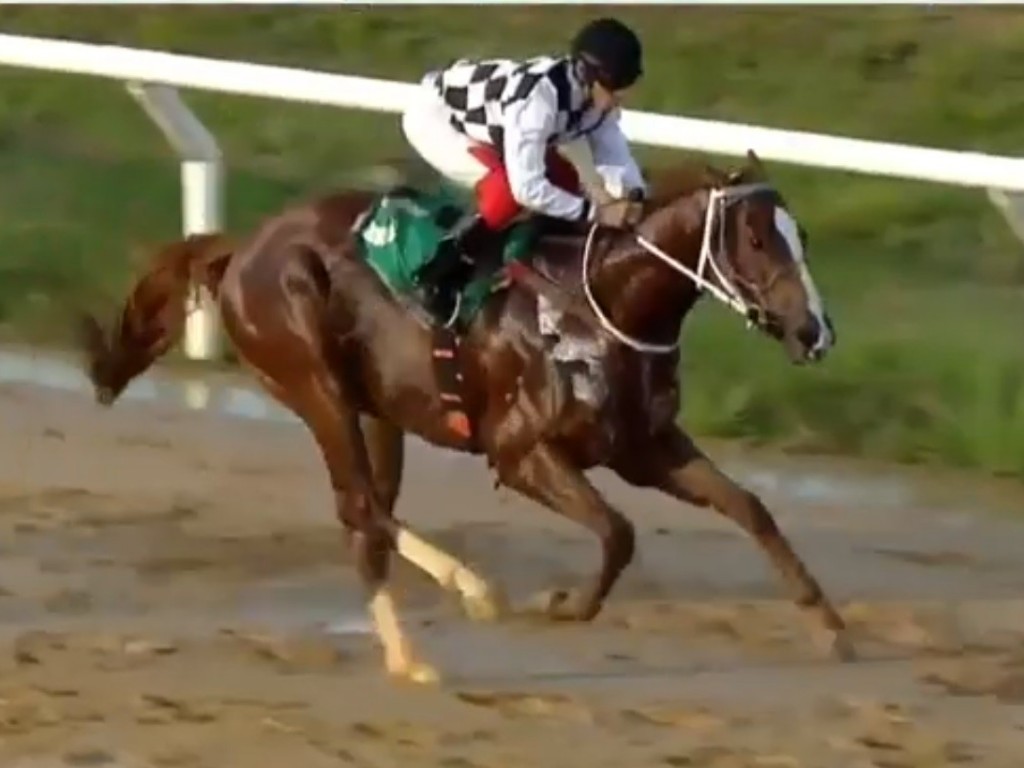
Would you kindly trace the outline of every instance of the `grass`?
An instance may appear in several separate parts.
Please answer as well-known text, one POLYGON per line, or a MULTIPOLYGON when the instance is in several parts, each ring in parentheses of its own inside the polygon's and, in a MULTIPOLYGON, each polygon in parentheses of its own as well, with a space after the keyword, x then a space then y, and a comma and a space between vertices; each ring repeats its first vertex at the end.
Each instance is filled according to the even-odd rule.
MULTIPOLYGON (((1024 477, 1024 354, 1018 332, 1024 318, 1024 250, 981 192, 775 165, 770 169, 811 236, 812 264, 838 326, 841 342, 827 364, 813 369, 791 369, 779 350, 716 307, 702 308, 687 326, 685 420, 699 433, 777 444, 792 450, 847 452, 910 462, 942 462, 1024 477)), ((629 7, 618 13, 642 31, 649 54, 648 74, 633 99, 637 108, 862 137, 1019 155, 1024 142, 1024 91, 1024 10, 1006 8, 856 8, 694 9, 629 7)), ((117 83, 0 69, 0 334, 60 344, 70 310, 119 297, 146 244, 175 235, 181 223, 176 166, 161 138, 117 83)), ((411 80, 428 68, 458 56, 538 53, 561 48, 569 31, 593 12, 581 7, 505 7, 495 8, 244 8, 2 8, 0 30, 109 42, 411 80)), ((195 93, 186 96, 223 143, 229 167, 229 227, 243 229, 285 202, 343 182, 351 171, 405 151, 394 117, 195 93)), ((668 153, 644 153, 650 161, 670 162, 668 153)))

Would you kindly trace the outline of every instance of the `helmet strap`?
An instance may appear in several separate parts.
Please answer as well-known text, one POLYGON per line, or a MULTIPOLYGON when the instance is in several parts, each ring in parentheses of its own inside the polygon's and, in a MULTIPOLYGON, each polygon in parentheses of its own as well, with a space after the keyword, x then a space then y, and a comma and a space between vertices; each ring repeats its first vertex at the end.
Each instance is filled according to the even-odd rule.
POLYGON ((596 83, 600 82, 600 77, 601 73, 599 65, 595 62, 591 61, 584 53, 574 58, 574 66, 576 75, 586 86, 591 87, 596 83))

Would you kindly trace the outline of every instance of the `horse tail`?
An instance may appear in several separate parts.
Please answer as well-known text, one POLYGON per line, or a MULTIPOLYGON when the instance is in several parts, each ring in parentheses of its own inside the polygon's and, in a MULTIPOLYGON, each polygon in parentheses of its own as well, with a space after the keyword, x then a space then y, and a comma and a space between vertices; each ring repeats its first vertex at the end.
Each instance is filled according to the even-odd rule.
POLYGON ((157 253, 147 269, 135 282, 112 326, 108 330, 92 315, 85 314, 80 321, 80 342, 85 351, 87 373, 95 391, 97 401, 104 405, 112 405, 131 381, 143 373, 181 339, 185 327, 187 297, 194 286, 202 285, 216 297, 220 283, 234 250, 234 244, 225 234, 213 233, 190 236, 165 244, 157 253))

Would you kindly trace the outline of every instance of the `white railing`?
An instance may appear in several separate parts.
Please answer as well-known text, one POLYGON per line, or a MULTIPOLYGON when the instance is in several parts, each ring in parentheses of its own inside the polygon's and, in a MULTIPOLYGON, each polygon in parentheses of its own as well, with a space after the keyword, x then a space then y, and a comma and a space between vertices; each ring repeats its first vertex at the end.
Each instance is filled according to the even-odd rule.
MULTIPOLYGON (((408 83, 104 45, 0 34, 0 64, 48 71, 104 77, 128 83, 130 92, 139 100, 182 157, 183 223, 186 234, 222 228, 221 156, 215 140, 178 97, 174 86, 281 100, 394 113, 401 112, 415 86, 408 83)), ((1019 234, 1024 234, 1024 159, 870 141, 798 131, 791 131, 626 110, 622 126, 631 140, 639 144, 737 156, 752 148, 765 159, 822 168, 985 189, 1019 234)), ((219 357, 219 333, 206 296, 200 298, 186 332, 185 353, 196 360, 219 357)))

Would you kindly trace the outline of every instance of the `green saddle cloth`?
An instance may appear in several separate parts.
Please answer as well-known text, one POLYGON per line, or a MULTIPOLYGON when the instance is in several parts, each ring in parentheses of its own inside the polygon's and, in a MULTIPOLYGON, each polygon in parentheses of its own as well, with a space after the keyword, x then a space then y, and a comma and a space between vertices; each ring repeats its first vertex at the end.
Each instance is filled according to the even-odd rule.
MULTIPOLYGON (((442 222, 456 221, 473 203, 458 190, 447 186, 425 191, 405 189, 385 195, 375 202, 355 231, 364 258, 392 293, 415 302, 420 287, 416 280, 416 273, 434 258, 439 244, 448 231, 442 222)), ((461 291, 459 319, 464 324, 471 320, 502 281, 501 270, 473 278, 461 291)), ((502 265, 524 260, 529 254, 533 230, 529 222, 516 223, 505 232, 502 253, 502 265)))

